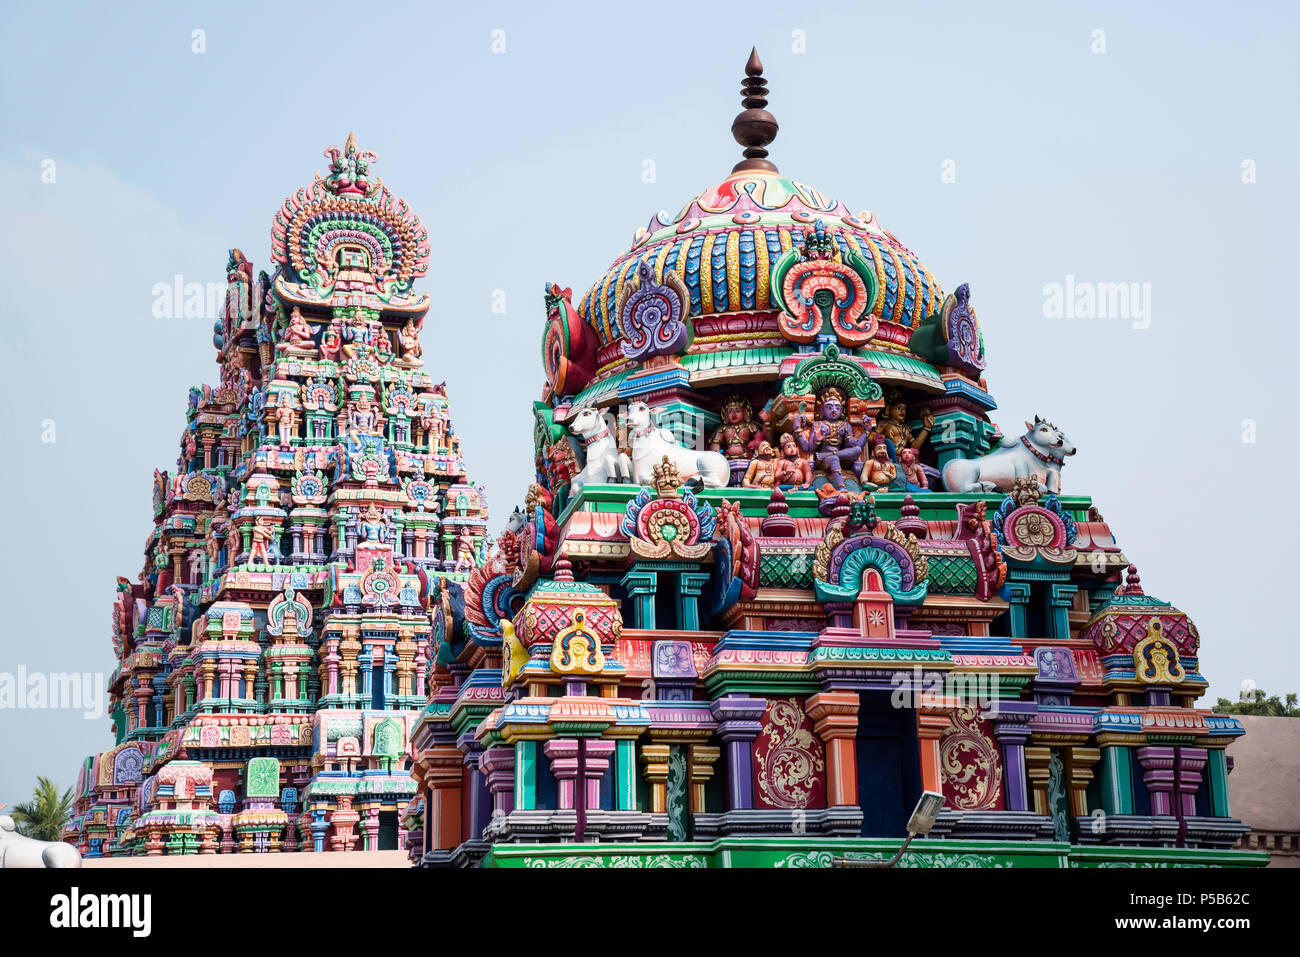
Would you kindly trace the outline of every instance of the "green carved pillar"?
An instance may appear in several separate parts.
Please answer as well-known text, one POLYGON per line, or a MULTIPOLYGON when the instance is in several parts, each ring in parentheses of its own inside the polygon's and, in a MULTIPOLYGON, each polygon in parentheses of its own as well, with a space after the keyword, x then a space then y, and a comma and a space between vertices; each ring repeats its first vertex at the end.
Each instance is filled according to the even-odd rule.
POLYGON ((1052 583, 1050 587, 1050 625, 1052 632, 1048 637, 1057 640, 1068 640, 1070 636, 1069 620, 1068 614, 1078 589, 1077 585, 1052 583))
POLYGON ((1101 747, 1101 789, 1102 809, 1108 815, 1133 814, 1132 776, 1132 750, 1124 745, 1112 744, 1101 747))
POLYGON ((633 601, 633 627, 640 629, 656 629, 655 598, 657 583, 657 576, 655 572, 643 571, 634 566, 623 578, 621 582, 628 596, 633 601))
POLYGON ((941 472, 945 465, 953 459, 979 457, 985 447, 988 424, 968 413, 960 411, 951 411, 936 415, 929 441, 938 454, 938 467, 941 472))
POLYGON ((1006 584, 1010 604, 1008 611, 1011 634, 1011 638, 1021 638, 1032 637, 1027 635, 1028 619, 1028 606, 1031 599, 1031 585, 1026 582, 1015 582, 1006 584))
POLYGON ((672 432, 679 444, 685 448, 704 449, 713 432, 722 422, 717 414, 710 411, 679 400, 673 400, 657 408, 657 421, 659 426, 672 432))
POLYGON ((514 808, 520 810, 533 810, 536 806, 536 778, 537 742, 529 740, 515 741, 515 789, 514 808))
POLYGON ((115 744, 120 744, 124 741, 126 732, 126 714, 124 706, 120 701, 112 713, 112 721, 114 726, 115 744))
POLYGON ((699 630, 699 598, 709 579, 709 574, 699 571, 684 571, 678 574, 679 587, 677 598, 677 629, 692 631, 699 630))
POLYGON ((616 805, 617 810, 636 810, 636 761, 635 740, 631 738, 619 738, 616 743, 614 782, 616 805))
POLYGON ((1231 816, 1229 796, 1227 763, 1226 758, 1226 751, 1222 748, 1209 750, 1207 766, 1208 764, 1212 816, 1225 818, 1231 816))

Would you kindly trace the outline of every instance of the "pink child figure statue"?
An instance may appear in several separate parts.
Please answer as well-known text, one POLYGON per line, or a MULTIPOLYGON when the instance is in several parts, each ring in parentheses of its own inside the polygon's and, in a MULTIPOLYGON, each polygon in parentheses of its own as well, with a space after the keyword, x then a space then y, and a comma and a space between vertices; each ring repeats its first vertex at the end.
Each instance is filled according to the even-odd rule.
POLYGON ((919 452, 916 448, 904 447, 898 451, 900 470, 909 491, 920 490, 928 490, 928 477, 918 460, 919 452))

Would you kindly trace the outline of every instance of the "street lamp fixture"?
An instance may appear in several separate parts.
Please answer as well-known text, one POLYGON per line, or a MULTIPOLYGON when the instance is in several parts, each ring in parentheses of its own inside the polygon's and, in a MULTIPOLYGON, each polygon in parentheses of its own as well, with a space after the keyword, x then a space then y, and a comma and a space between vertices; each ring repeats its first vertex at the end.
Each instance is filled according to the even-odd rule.
POLYGON ((841 857, 834 860, 834 866, 840 868, 872 868, 893 867, 897 864, 913 839, 918 835, 923 836, 927 835, 933 826, 944 803, 944 799, 941 793, 925 790, 918 801, 906 826, 907 837, 893 857, 887 860, 876 860, 841 857))

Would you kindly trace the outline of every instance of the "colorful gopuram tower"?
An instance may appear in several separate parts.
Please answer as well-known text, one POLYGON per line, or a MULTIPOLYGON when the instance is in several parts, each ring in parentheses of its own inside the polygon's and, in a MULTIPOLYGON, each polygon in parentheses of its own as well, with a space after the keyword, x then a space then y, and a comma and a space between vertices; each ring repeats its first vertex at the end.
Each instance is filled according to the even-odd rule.
POLYGON ((730 174, 672 215, 658 214, 583 296, 548 284, 542 347, 545 383, 533 410, 537 479, 485 561, 433 616, 437 645, 429 702, 411 732, 418 796, 405 813, 412 859, 430 866, 815 866, 888 859, 904 840, 909 814, 924 791, 942 794, 944 806, 927 838, 912 843, 900 866, 1090 867, 1264 864, 1264 856, 1230 850, 1246 827, 1228 809, 1226 745, 1243 731, 1237 719, 1200 709, 1199 635, 1184 613, 1149 596, 1090 497, 1062 492, 1061 476, 1075 450, 1059 427, 1037 416, 1003 434, 993 422, 984 345, 968 284, 949 292, 880 222, 780 173, 766 153, 777 132, 757 54, 750 57, 733 134, 745 153, 730 174))
POLYGON ((192 389, 176 474, 154 472, 154 520, 139 581, 119 578, 112 625, 117 666, 110 688, 116 745, 84 762, 76 789, 76 816, 64 835, 88 856, 399 848, 399 815, 417 789, 409 771, 409 733, 428 696, 432 620, 449 600, 443 583, 467 580, 485 545, 487 503, 466 475, 445 392, 424 370, 419 333, 431 301, 412 287, 428 271, 429 236, 420 219, 369 172, 376 155, 347 143, 326 151, 330 171, 286 200, 272 227, 273 274, 259 273, 238 249, 230 251, 224 309, 213 330, 221 384, 192 389))

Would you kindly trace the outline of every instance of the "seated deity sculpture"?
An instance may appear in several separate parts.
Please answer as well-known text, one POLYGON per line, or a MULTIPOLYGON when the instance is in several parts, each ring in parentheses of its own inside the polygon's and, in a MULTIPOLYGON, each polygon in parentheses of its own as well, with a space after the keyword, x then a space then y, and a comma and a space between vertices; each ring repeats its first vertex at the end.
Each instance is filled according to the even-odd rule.
POLYGON ((781 457, 776 464, 774 479, 775 485, 803 489, 810 487, 812 479, 812 470, 810 465, 800 454, 799 447, 793 435, 787 432, 782 434, 780 438, 781 457))
POLYGON ((927 406, 921 409, 923 428, 915 434, 907 423, 907 404, 901 393, 892 389, 887 396, 885 404, 872 431, 872 440, 880 438, 886 441, 890 460, 898 462, 900 449, 907 448, 920 449, 930 435, 934 422, 934 417, 927 406))
POLYGON ((721 451, 728 460, 744 459, 749 457, 762 438, 762 425, 754 418, 750 402, 741 395, 732 395, 722 407, 723 424, 713 433, 710 446, 715 451, 721 451))
POLYGON ((877 490, 889 487, 897 477, 897 466, 889 458, 889 451, 886 442, 879 440, 872 444, 871 455, 864 464, 861 477, 864 488, 870 486, 877 490))
POLYGON ((284 344, 290 348, 308 350, 313 346, 312 339, 313 335, 311 327, 301 314, 300 308, 295 306, 291 312, 289 324, 285 333, 284 344))
POLYGON ((775 452, 770 443, 764 440, 759 443, 754 457, 751 461, 741 484, 746 488, 761 488, 770 489, 775 486, 777 463, 775 452))
POLYGON ((422 355, 422 347, 420 343, 418 331, 415 326, 413 320, 408 320, 399 333, 399 341, 401 349, 401 357, 408 359, 419 359, 422 355))
POLYGON ((866 440, 866 434, 855 435, 852 427, 845 417, 845 395, 838 387, 830 386, 818 393, 816 414, 810 422, 803 406, 793 419, 798 433, 798 441, 801 448, 812 455, 816 466, 826 472, 828 480, 836 490, 845 490, 843 470, 857 459, 866 440))

